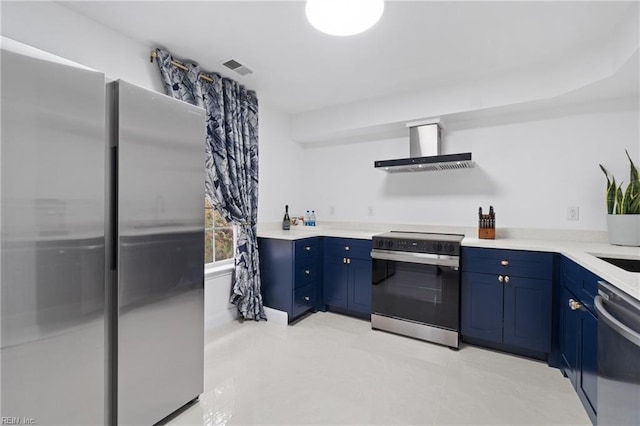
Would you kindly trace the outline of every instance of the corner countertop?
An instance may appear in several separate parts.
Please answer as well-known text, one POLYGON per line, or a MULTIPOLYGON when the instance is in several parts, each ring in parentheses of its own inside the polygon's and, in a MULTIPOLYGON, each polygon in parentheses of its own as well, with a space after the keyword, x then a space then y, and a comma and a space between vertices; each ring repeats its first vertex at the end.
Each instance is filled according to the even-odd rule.
MULTIPOLYGON (((570 239, 568 235, 561 233, 557 233, 565 238, 557 241, 552 238, 537 239, 527 238, 498 238, 494 240, 477 239, 477 237, 465 236, 462 242, 463 246, 485 248, 552 252, 561 254, 577 263, 636 299, 640 301, 640 273, 629 272, 601 260, 596 256, 633 259, 640 259, 640 247, 632 247, 616 246, 600 241, 594 242, 570 239)), ((305 227, 298 225, 286 231, 270 226, 258 226, 258 237, 289 240, 293 241, 313 237, 333 237, 363 239, 372 239, 373 236, 400 227, 394 226, 383 228, 373 224, 370 229, 364 229, 360 226, 356 227, 341 227, 329 226, 305 227)), ((441 232, 456 232, 455 228, 439 229, 424 229, 420 225, 414 228, 402 227, 406 230, 441 232)), ((469 235, 477 231, 460 227, 457 231, 462 234, 469 235)), ((524 235, 531 235, 530 231, 524 235)))

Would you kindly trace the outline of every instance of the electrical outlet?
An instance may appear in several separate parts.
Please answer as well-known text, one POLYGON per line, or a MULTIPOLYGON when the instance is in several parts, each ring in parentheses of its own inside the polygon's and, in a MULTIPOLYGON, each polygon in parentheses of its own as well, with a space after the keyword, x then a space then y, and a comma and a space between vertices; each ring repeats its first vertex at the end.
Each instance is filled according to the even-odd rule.
POLYGON ((329 209, 329 214, 330 216, 334 216, 335 214, 335 208, 334 206, 330 206, 329 209))
POLYGON ((374 207, 372 206, 368 206, 368 216, 374 216, 374 207))
POLYGON ((569 206, 567 210, 567 220, 574 221, 578 221, 579 219, 579 207, 577 206, 569 206))

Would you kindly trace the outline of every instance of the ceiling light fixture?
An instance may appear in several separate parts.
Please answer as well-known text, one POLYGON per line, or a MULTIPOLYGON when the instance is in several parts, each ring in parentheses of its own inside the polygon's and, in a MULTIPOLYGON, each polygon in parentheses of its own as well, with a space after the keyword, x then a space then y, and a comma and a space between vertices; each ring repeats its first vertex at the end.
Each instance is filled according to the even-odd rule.
POLYGON ((370 28, 378 22, 382 15, 384 8, 384 0, 307 0, 306 7, 306 15, 308 20, 314 27, 320 31, 331 35, 342 36, 347 36, 360 33, 370 28))

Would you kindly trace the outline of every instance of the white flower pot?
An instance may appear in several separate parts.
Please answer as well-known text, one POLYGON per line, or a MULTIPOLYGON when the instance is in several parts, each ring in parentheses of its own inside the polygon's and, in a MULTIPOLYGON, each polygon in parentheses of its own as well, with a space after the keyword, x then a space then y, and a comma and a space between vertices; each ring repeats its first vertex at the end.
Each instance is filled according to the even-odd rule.
POLYGON ((608 235, 610 244, 626 246, 640 246, 640 214, 626 214, 621 215, 617 214, 609 214, 607 217, 607 221, 608 235))

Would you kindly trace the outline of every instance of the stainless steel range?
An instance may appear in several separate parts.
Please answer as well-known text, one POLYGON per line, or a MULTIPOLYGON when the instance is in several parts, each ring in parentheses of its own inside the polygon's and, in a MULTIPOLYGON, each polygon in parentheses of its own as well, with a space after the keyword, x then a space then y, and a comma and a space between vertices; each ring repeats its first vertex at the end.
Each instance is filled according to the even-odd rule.
POLYGON ((391 332, 441 344, 454 348, 459 348, 460 310, 460 275, 459 271, 460 245, 464 235, 408 232, 390 232, 373 237, 372 261, 372 313, 371 320, 372 328, 391 332))

